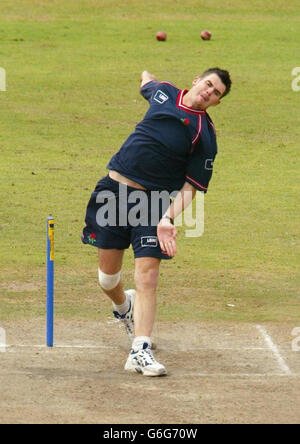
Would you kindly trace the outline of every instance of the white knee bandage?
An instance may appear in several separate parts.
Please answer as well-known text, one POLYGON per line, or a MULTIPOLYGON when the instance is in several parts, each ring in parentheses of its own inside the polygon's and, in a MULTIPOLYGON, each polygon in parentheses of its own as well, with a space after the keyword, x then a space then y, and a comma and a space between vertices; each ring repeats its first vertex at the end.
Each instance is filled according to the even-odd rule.
POLYGON ((98 273, 100 286, 105 290, 111 290, 115 288, 118 284, 120 282, 121 274, 120 272, 117 273, 112 275, 104 273, 98 267, 98 273))

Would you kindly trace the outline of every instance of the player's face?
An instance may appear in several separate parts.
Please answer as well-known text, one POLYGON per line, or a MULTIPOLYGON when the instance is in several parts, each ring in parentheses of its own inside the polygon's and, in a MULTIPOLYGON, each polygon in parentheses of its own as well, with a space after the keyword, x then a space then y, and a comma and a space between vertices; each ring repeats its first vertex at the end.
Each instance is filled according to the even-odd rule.
POLYGON ((215 106, 219 104, 220 100, 226 89, 225 85, 223 83, 217 74, 213 73, 203 78, 196 77, 193 82, 193 88, 189 91, 193 94, 191 94, 192 103, 192 107, 196 109, 203 110, 207 109, 210 106, 215 106))

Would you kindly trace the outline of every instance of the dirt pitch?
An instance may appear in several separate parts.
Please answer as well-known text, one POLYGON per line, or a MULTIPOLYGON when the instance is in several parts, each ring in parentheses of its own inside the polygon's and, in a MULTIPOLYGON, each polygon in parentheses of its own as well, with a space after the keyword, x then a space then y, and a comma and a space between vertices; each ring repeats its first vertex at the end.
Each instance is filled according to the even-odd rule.
POLYGON ((122 369, 128 353, 128 342, 123 330, 114 323, 100 323, 84 321, 59 321, 55 323, 55 344, 52 349, 45 346, 45 331, 44 320, 0 323, 5 330, 6 345, 0 354, 0 423, 42 423, 155 424, 254 423, 300 423, 300 351, 292 351, 292 344, 300 345, 291 333, 293 329, 290 325, 268 324, 262 325, 225 323, 174 324, 158 323, 153 336, 157 343, 156 358, 167 366, 169 376, 151 379, 137 374, 128 374, 122 369))

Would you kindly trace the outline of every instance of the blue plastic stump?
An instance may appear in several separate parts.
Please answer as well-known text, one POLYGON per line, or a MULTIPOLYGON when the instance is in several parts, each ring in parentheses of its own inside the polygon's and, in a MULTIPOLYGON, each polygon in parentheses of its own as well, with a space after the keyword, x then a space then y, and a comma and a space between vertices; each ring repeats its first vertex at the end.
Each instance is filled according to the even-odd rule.
POLYGON ((52 216, 47 217, 47 298, 46 307, 47 317, 46 338, 46 342, 48 347, 53 347, 53 330, 54 298, 54 220, 52 216))

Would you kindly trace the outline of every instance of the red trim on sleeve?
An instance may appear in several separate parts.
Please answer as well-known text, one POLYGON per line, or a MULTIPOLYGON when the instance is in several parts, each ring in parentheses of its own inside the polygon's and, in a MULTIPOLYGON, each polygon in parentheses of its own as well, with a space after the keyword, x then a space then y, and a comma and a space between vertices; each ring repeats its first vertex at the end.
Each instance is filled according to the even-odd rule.
POLYGON ((206 191, 208 188, 209 187, 205 187, 195 180, 188 176, 186 176, 187 179, 192 182, 192 184, 196 186, 201 189, 206 191))
POLYGON ((162 84, 166 84, 170 85, 175 88, 178 89, 173 83, 166 81, 162 81, 158 83, 162 84))

